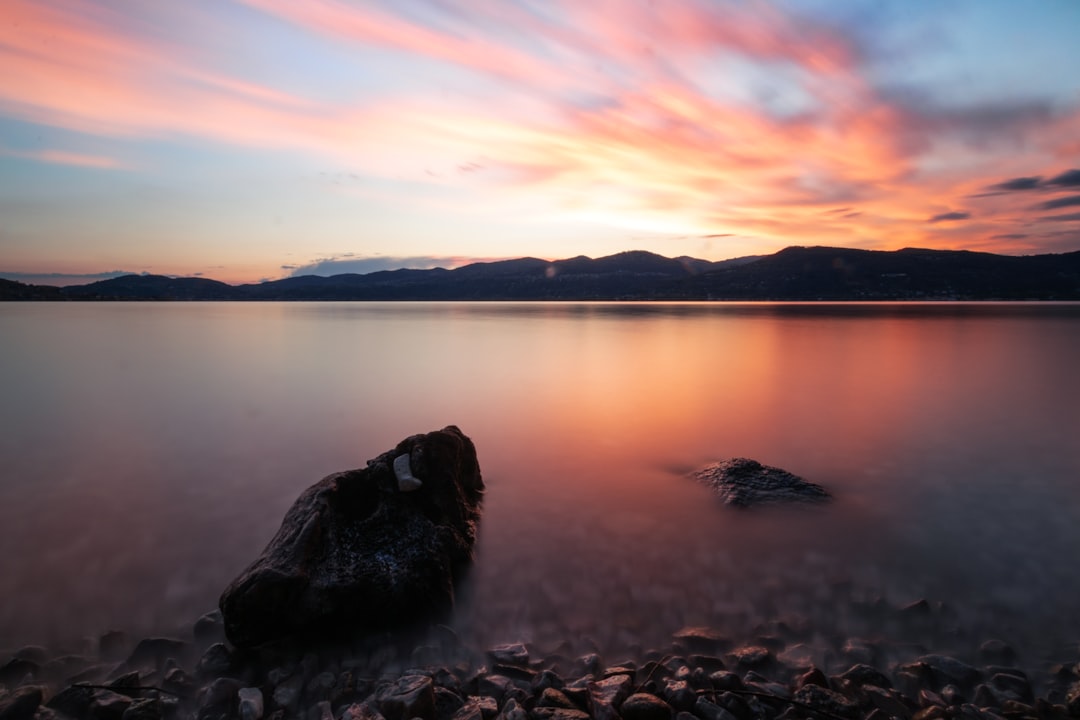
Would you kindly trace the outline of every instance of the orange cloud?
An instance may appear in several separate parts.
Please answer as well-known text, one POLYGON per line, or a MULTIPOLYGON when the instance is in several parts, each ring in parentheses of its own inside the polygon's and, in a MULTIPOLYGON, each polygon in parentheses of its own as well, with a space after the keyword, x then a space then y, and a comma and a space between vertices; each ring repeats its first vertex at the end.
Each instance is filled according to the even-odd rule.
MULTIPOLYGON (((12 117, 104 136, 189 136, 232 145, 304 151, 362 168, 365 175, 481 188, 485 202, 523 208, 537 218, 562 217, 664 232, 753 236, 777 248, 793 242, 846 244, 876 247, 971 245, 994 235, 1014 235, 1032 213, 1012 198, 967 201, 995 177, 1030 174, 1030 163, 1069 162, 1078 148, 1078 114, 1016 116, 1016 126, 1044 128, 1025 152, 990 152, 964 137, 965 124, 979 117, 933 117, 878 91, 862 73, 859 53, 842 35, 762 4, 566 2, 537 10, 495 0, 478 0, 453 7, 411 7, 412 15, 333 0, 242 0, 242 4, 346 47, 374 48, 436 67, 451 66, 476 80, 475 97, 440 93, 421 83, 357 101, 319 102, 225 73, 190 45, 164 35, 143 33, 111 6, 68 0, 50 3, 8 0, 0 33, 0 57, 6 80, 0 87, 0 112, 12 117), (756 82, 792 104, 778 108, 739 95, 756 82), (959 211, 970 214, 961 221, 927 224, 926 219, 959 211), (483 169, 465 175, 455 170, 472 162, 483 169)), ((38 160, 112 168, 108 158, 51 153, 38 160)), ((197 28, 207 24, 194 6, 174 6, 197 28)))

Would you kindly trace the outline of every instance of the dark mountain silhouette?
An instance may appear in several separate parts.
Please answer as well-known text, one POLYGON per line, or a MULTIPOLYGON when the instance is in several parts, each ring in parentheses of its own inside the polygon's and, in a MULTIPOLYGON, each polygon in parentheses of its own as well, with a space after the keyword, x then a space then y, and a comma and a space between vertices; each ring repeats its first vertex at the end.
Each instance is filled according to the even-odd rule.
POLYGON ((914 249, 875 251, 822 247, 790 247, 775 254, 714 262, 685 257, 672 259, 640 250, 594 259, 582 256, 552 262, 531 258, 471 264, 457 269, 401 270, 330 276, 306 276, 234 286, 209 279, 130 275, 83 285, 59 288, 0 281, 0 299, 71 300, 710 300, 1080 300, 1080 252, 1016 257, 975 252, 914 249))
POLYGON ((79 300, 226 300, 235 298, 236 287, 219 281, 201 278, 175 278, 158 275, 136 275, 132 274, 82 285, 61 288, 61 293, 66 299, 79 300))
POLYGON ((52 286, 32 285, 0 278, 0 300, 59 300, 63 299, 60 288, 52 286))

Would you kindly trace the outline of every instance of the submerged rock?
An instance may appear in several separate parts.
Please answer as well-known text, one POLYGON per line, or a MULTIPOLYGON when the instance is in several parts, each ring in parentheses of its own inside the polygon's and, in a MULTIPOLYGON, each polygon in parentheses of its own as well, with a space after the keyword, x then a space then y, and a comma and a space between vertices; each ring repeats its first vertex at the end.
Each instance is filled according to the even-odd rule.
POLYGON ((821 486, 807 481, 787 471, 762 464, 754 460, 745 458, 733 458, 714 463, 692 473, 692 477, 713 487, 726 504, 741 507, 748 507, 761 504, 784 502, 822 502, 830 499, 831 495, 821 486))
POLYGON ((452 606, 456 574, 471 560, 484 485, 472 441, 455 426, 405 439, 393 449, 369 461, 366 468, 334 473, 305 490, 286 514, 281 527, 261 555, 227 587, 220 599, 226 637, 236 646, 252 646, 301 634, 343 628, 380 628, 417 622, 452 606))

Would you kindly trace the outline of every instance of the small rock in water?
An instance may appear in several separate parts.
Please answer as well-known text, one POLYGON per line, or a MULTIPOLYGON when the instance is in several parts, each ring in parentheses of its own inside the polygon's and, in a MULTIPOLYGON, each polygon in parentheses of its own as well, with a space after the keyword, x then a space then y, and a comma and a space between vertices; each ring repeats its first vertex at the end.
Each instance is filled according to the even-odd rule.
POLYGON ((787 471, 762 464, 754 460, 745 458, 733 458, 715 463, 692 473, 692 477, 711 486, 725 503, 737 507, 749 507, 762 504, 784 502, 822 502, 831 499, 830 494, 821 486, 807 481, 787 471))

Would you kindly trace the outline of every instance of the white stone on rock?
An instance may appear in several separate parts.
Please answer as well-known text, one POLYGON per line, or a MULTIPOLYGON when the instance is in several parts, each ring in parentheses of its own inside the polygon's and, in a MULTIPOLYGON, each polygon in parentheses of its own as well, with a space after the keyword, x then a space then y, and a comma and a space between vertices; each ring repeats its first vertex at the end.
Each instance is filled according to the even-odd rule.
POLYGON ((262 693, 259 688, 251 687, 246 687, 238 690, 239 706, 239 713, 241 720, 259 720, 263 717, 264 709, 264 702, 262 693))
POLYGON ((421 487, 422 481, 412 475, 410 461, 410 455, 406 453, 395 458, 393 466, 399 489, 403 492, 409 492, 417 490, 421 487))

